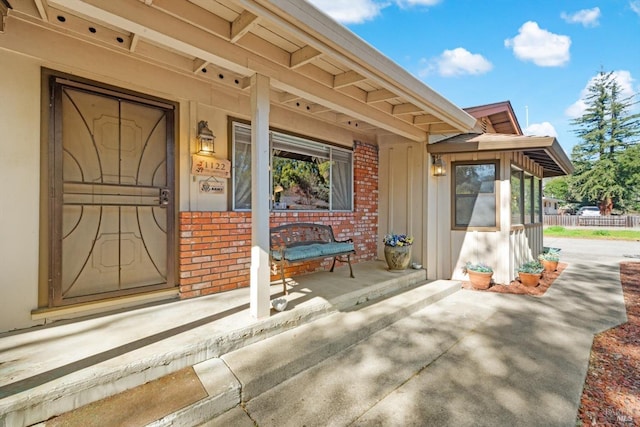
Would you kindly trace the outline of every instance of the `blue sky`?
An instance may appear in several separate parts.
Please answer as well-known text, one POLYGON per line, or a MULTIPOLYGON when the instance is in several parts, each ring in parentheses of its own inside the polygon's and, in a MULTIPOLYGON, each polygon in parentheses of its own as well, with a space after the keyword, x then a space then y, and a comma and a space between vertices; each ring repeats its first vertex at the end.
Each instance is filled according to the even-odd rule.
POLYGON ((600 71, 614 71, 626 96, 640 92, 640 0, 487 0, 309 0, 312 4, 349 28, 360 37, 458 106, 462 108, 509 100, 526 135, 555 135, 569 155, 577 141, 570 120, 581 115, 584 105, 581 101, 589 82, 600 71))

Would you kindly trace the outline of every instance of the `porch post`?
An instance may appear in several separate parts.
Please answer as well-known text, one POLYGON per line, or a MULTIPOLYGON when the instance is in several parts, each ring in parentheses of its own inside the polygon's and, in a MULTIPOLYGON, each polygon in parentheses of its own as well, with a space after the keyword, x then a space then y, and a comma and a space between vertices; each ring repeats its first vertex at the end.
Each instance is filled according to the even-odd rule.
POLYGON ((269 197, 270 193, 269 184, 269 161, 270 157, 269 146, 269 117, 270 103, 269 98, 270 82, 268 77, 255 73, 251 78, 251 113, 252 117, 251 134, 252 200, 252 241, 250 275, 250 313, 253 318, 261 318, 268 317, 270 313, 270 276, 269 253, 270 238, 269 229, 269 197))

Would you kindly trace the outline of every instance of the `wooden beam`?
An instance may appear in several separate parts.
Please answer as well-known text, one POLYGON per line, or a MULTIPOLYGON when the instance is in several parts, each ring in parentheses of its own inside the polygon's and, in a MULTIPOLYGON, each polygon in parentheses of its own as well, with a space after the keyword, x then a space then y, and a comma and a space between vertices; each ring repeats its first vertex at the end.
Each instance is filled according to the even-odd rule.
POLYGON ((385 101, 391 99, 398 98, 398 95, 386 89, 381 89, 377 90, 371 91, 367 93, 367 98, 366 103, 373 103, 385 101))
POLYGON ((290 68, 295 69, 310 62, 315 59, 321 56, 321 52, 312 47, 307 45, 302 48, 295 51, 291 54, 290 63, 290 68))
POLYGON ((193 73, 196 74, 202 71, 209 63, 208 61, 199 58, 195 58, 193 62, 193 73))
POLYGON ((245 10, 235 19, 231 25, 231 33, 230 42, 235 43, 246 34, 257 24, 258 20, 257 16, 245 10))
POLYGON ((337 88, 341 88, 352 85, 356 83, 367 79, 365 77, 353 71, 348 71, 343 73, 336 75, 334 77, 333 87, 337 89, 337 88))
POLYGON ((35 0, 35 4, 39 14, 42 20, 46 22, 50 22, 49 21, 47 13, 43 0, 35 0))
POLYGON ((443 122, 442 121, 442 120, 435 116, 430 114, 424 114, 426 115, 415 116, 413 120, 413 123, 417 125, 429 125, 439 123, 443 122))
POLYGON ((140 39, 139 35, 137 34, 133 34, 131 38, 131 41, 129 49, 130 52, 135 52, 137 46, 140 39))
POLYGON ((107 2, 99 0, 49 0, 49 2, 63 8, 135 34, 139 34, 157 44, 184 54, 200 58, 237 74, 245 76, 258 73, 271 78, 271 83, 274 88, 298 95, 312 103, 322 104, 334 110, 415 141, 425 141, 427 136, 423 130, 366 104, 367 92, 354 86, 348 86, 340 90, 336 90, 289 68, 288 63, 284 65, 252 52, 190 24, 165 13, 155 8, 146 6, 142 3, 123 0, 111 0, 107 2))
POLYGON ((393 106, 392 114, 395 115, 403 115, 417 113, 423 110, 420 109, 420 108, 414 105, 409 103, 404 103, 406 104, 400 104, 393 106))
POLYGON ((289 93, 281 93, 278 98, 281 103, 290 103, 298 101, 302 98, 298 95, 294 95, 289 93))

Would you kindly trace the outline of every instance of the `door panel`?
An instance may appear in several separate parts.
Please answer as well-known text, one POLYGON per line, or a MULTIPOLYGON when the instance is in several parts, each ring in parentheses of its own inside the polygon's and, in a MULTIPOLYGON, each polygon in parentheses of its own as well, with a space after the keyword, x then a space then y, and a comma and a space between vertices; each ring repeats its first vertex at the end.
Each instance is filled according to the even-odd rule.
POLYGON ((172 170, 172 143, 173 109, 145 103, 141 100, 114 96, 113 92, 105 93, 56 83, 55 124, 53 175, 55 179, 52 243, 53 254, 51 300, 53 305, 62 305, 166 288, 173 286, 173 246, 173 199, 172 170))

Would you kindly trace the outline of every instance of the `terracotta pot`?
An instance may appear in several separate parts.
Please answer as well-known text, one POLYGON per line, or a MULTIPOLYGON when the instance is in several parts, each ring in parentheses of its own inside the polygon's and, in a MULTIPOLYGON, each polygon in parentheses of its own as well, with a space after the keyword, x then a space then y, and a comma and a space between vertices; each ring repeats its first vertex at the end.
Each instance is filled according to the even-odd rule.
POLYGON ((407 269, 411 260, 411 253, 412 245, 407 245, 405 246, 385 246, 384 251, 385 259, 388 265, 390 271, 399 271, 407 269))
POLYGON ((530 287, 536 287, 539 283, 541 276, 541 274, 528 273, 524 273, 520 272, 519 275, 519 279, 521 283, 525 286, 530 287))
POLYGON ((467 272, 471 283, 474 288, 479 289, 488 289, 490 286, 493 273, 491 272, 487 273, 483 272, 479 272, 468 270, 467 272))
POLYGON ((544 269, 544 271, 549 272, 554 272, 557 270, 558 262, 559 261, 555 261, 541 260, 541 264, 543 265, 544 269))

